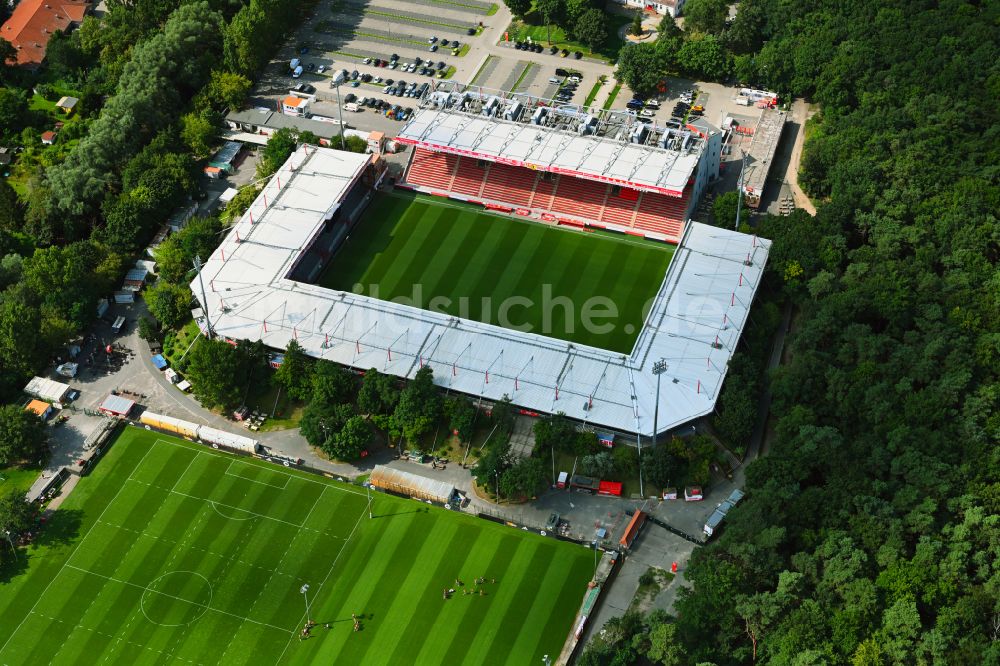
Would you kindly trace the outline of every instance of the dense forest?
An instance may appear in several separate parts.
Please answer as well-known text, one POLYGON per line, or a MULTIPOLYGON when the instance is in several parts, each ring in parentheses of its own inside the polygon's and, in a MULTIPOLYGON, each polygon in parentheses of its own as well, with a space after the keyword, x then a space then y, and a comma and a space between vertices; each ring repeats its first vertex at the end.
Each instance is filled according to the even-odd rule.
POLYGON ((997 102, 1000 97, 1000 4, 987 2, 812 1, 745 0, 737 10, 756 26, 754 50, 739 61, 747 81, 816 102, 821 112, 809 123, 800 179, 818 205, 818 215, 763 219, 757 232, 775 239, 768 270, 796 309, 785 362, 771 378, 775 432, 768 455, 747 468, 747 499, 731 513, 721 538, 696 552, 686 573, 695 588, 677 603, 674 617, 628 615, 614 622, 580 663, 749 664, 1000 664, 1000 449, 1000 271, 997 102))
MULTIPOLYGON (((13 46, 0 38, 0 144, 17 154, 8 179, 0 179, 0 401, 16 398, 25 382, 95 319, 97 299, 108 296, 143 246, 174 211, 196 195, 198 169, 215 144, 222 111, 243 103, 259 70, 314 3, 291 0, 108 0, 104 17, 88 16, 74 33, 52 35, 43 69, 34 72, 15 67, 13 46), (73 116, 55 118, 43 110, 65 93, 80 99, 73 116), (52 146, 42 146, 38 136, 57 119, 67 121, 52 146)), ((188 263, 196 250, 206 251, 205 243, 196 243, 173 258, 188 263)), ((294 148, 279 140, 272 152, 294 148)), ((178 309, 186 313, 190 293, 178 309)), ((181 269, 174 280, 183 282, 181 269)))

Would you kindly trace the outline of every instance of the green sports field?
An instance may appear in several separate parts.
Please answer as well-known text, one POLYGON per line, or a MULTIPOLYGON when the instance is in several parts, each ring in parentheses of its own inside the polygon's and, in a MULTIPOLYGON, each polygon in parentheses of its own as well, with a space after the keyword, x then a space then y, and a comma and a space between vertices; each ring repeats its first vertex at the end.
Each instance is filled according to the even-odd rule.
POLYGON ((79 534, 63 543, 32 548, 26 567, 0 584, 0 664, 155 664, 529 664, 559 653, 592 572, 592 553, 581 547, 526 533, 476 518, 373 492, 373 518, 369 520, 365 490, 257 461, 236 457, 137 428, 127 428, 90 477, 83 479, 56 514, 51 529, 79 534), (487 594, 441 598, 458 577, 471 586, 478 576, 497 579, 482 586, 487 594), (308 582, 313 619, 319 623, 308 641, 297 638, 306 616, 301 586, 308 582), (352 612, 361 617, 361 632, 353 631, 352 612))
POLYGON ((633 237, 590 233, 542 225, 484 212, 482 208, 446 202, 431 197, 393 194, 379 196, 319 280, 323 286, 402 302, 464 318, 515 328, 623 353, 630 352, 643 322, 648 304, 661 285, 674 247, 633 237))

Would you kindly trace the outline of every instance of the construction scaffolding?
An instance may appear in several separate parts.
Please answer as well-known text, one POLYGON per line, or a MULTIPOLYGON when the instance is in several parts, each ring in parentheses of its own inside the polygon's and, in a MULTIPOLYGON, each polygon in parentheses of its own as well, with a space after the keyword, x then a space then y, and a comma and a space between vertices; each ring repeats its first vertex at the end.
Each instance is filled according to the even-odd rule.
POLYGON ((761 198, 776 150, 787 119, 785 111, 772 108, 764 108, 754 133, 750 148, 746 155, 747 162, 742 183, 747 205, 755 209, 759 206, 761 198))

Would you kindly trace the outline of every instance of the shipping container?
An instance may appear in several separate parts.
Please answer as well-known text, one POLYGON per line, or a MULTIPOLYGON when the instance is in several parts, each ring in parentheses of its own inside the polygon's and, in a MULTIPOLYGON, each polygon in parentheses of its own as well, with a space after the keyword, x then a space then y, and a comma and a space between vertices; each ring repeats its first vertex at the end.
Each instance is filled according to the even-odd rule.
POLYGON ((139 422, 150 427, 188 438, 197 438, 198 434, 198 425, 194 423, 173 417, 158 414, 146 411, 139 417, 139 422))
POLYGON ((258 449, 259 445, 258 441, 247 437, 230 433, 203 425, 198 427, 198 438, 203 442, 220 446, 229 449, 249 453, 256 453, 258 449))

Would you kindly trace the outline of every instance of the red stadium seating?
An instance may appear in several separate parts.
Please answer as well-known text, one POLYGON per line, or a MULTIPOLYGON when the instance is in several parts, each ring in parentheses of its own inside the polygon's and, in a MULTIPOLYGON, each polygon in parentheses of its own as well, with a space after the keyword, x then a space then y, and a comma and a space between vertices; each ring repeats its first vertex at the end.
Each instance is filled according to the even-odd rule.
POLYGON ((544 210, 550 210, 557 184, 557 179, 548 174, 539 174, 533 195, 529 204, 532 208, 544 210))
POLYGON ((605 206, 600 218, 600 221, 626 227, 631 227, 634 221, 639 197, 636 191, 623 188, 620 194, 617 195, 609 193, 605 206), (632 196, 629 198, 622 198, 621 193, 632 196))
POLYGON ((684 190, 683 197, 672 197, 654 193, 644 192, 640 198, 634 225, 636 229, 658 232, 679 240, 683 230, 684 218, 691 192, 690 186, 684 190))
POLYGON ((486 169, 479 164, 479 160, 468 158, 460 158, 455 174, 454 182, 451 187, 452 192, 478 197, 483 186, 483 182, 486 177, 487 173, 486 169))
POLYGON ((485 187, 482 194, 483 198, 494 200, 517 206, 529 207, 537 173, 529 169, 515 167, 498 163, 493 163, 490 169, 485 187))
POLYGON ((450 191, 454 177, 459 158, 449 154, 430 151, 422 148, 415 148, 410 167, 406 176, 405 181, 412 184, 443 191, 450 191))
POLYGON ((674 242, 679 241, 684 228, 684 221, 691 195, 692 185, 687 186, 681 198, 623 188, 612 194, 612 188, 606 184, 564 175, 549 177, 532 170, 499 163, 490 163, 484 168, 473 158, 463 158, 416 147, 404 182, 437 192, 461 194, 473 198, 521 209, 558 217, 565 216, 575 220, 603 223, 638 232, 655 232, 674 242))
POLYGON ((579 218, 593 220, 599 220, 607 194, 608 186, 602 183, 564 176, 560 176, 558 188, 551 207, 552 211, 569 215, 579 218))

